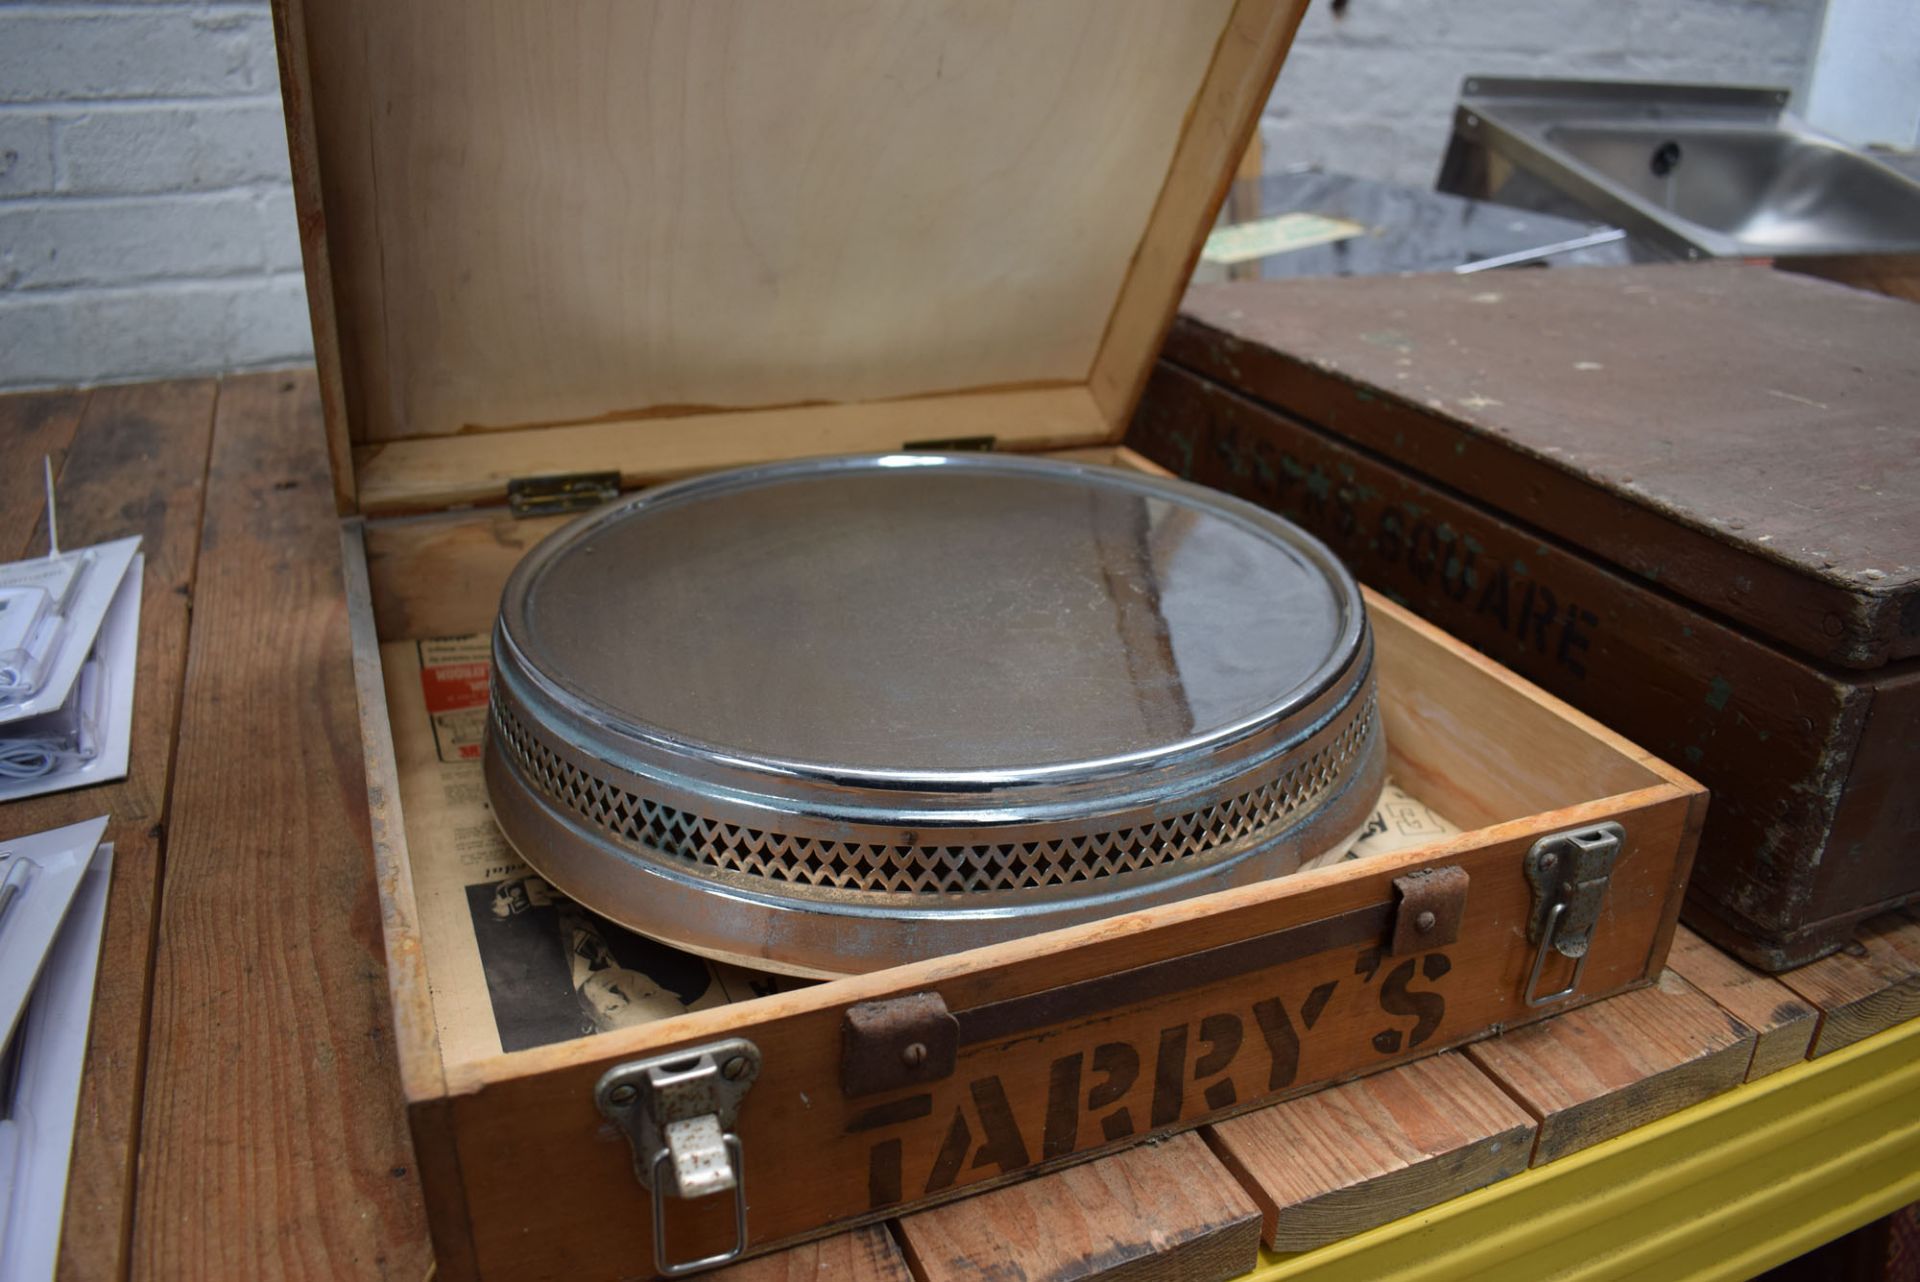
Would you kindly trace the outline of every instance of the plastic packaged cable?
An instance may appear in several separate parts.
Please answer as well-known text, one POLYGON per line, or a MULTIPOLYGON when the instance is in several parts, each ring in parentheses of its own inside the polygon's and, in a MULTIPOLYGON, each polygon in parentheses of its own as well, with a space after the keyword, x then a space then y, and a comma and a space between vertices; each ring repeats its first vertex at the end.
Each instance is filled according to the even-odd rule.
POLYGON ((28 695, 37 690, 47 668, 56 652, 62 621, 51 594, 42 586, 24 585, 0 587, 0 691, 28 695))
POLYGON ((98 756, 107 698, 107 672, 98 659, 89 659, 83 666, 71 696, 59 709, 0 727, 0 779, 35 779, 60 770, 75 769, 98 756))
MULTIPOLYGON (((0 705, 26 701, 39 692, 60 658, 63 647, 74 640, 70 624, 95 554, 90 550, 0 565, 0 705)), ((90 646, 104 603, 83 622, 88 631, 76 641, 82 647, 90 646)))

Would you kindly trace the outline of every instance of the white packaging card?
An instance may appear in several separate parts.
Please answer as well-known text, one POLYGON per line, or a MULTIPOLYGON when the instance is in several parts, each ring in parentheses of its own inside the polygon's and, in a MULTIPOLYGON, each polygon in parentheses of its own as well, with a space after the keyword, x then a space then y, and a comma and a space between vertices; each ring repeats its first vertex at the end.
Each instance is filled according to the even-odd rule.
POLYGON ((0 725, 55 711, 66 703, 82 667, 92 649, 105 617, 141 544, 139 535, 49 556, 0 565, 0 620, 14 620, 0 625, 0 637, 10 644, 0 648, 0 725))
POLYGON ((30 836, 0 841, 0 927, 0 1047, 9 1041, 80 882, 105 830, 109 818, 104 817, 30 836))
POLYGON ((76 1125, 79 1092, 99 962, 113 853, 112 845, 101 845, 90 855, 23 1019, 16 1029, 15 1064, 0 1079, 0 1282, 49 1282, 54 1277, 76 1125))
MULTIPOLYGON (((94 752, 84 760, 61 761, 45 774, 19 779, 0 768, 0 802, 119 780, 128 774, 142 594, 144 556, 134 555, 100 627, 86 675, 75 683, 74 698, 98 704, 90 711, 96 718, 94 752), (93 701, 85 699, 95 685, 99 688, 93 701)), ((0 724, 0 758, 10 745, 29 741, 42 717, 0 724)))

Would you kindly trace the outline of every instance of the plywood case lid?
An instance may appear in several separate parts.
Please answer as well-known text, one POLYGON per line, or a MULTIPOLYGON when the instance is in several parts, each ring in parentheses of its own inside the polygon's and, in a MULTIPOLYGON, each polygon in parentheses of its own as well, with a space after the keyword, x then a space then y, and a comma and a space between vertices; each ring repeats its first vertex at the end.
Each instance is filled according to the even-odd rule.
POLYGON ((508 473, 610 468, 638 478, 757 457, 876 448, 964 433, 1031 448, 1117 439, 1299 18, 1303 0, 1051 0, 1047 3, 749 3, 595 0, 555 7, 505 0, 314 3, 275 3, 316 343, 343 506, 390 510, 496 498, 508 473))

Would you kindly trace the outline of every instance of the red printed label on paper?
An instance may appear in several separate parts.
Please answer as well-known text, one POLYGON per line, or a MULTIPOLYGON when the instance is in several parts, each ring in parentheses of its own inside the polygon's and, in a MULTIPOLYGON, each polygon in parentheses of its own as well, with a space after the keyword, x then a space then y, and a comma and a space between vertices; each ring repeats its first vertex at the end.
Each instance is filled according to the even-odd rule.
POLYGON ((487 636, 418 641, 424 701, 432 723, 438 755, 442 761, 477 760, 481 757, 490 677, 490 651, 487 636))

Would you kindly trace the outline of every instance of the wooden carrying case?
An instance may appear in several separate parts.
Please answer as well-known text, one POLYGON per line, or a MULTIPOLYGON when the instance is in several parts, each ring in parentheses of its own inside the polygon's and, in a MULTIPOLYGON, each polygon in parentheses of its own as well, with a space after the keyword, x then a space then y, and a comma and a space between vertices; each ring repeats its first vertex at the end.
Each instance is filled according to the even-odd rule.
POLYGON ((610 1068, 662 1055, 720 1071, 728 1038, 751 1040, 762 1063, 736 1114, 748 1253, 1046 1168, 1473 1039, 1650 980, 1665 959, 1706 798, 1692 781, 1388 602, 1371 598, 1391 773, 1464 831, 1416 848, 1008 944, 507 1053, 451 1052, 434 934, 423 926, 411 857, 434 813, 396 762, 381 644, 484 632, 509 569, 561 516, 516 516, 608 482, 553 474, 611 473, 622 488, 752 460, 984 438, 1000 449, 1066 450, 1146 467, 1117 446, 1203 237, 1300 17, 1289 1, 747 6, 604 0, 549 10, 501 1, 314 5, 278 0, 276 13, 327 428, 338 482, 379 887, 404 1091, 442 1275, 529 1278, 628 1277, 654 1268, 654 1213, 665 1216, 672 1260, 726 1252, 734 1238, 733 1198, 657 1199, 639 1184, 629 1140, 597 1110, 595 1085, 610 1068))
POLYGON ((1697 775, 1715 795, 1688 897, 1687 923, 1767 971, 1797 966, 1847 943, 1857 921, 1920 897, 1920 640, 1920 308, 1759 266, 1699 265, 1262 283, 1194 289, 1174 327, 1128 441, 1180 474, 1264 504, 1320 535, 1362 580, 1697 775))

